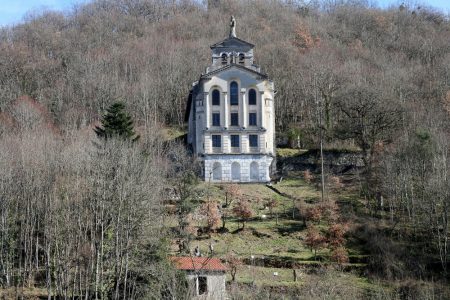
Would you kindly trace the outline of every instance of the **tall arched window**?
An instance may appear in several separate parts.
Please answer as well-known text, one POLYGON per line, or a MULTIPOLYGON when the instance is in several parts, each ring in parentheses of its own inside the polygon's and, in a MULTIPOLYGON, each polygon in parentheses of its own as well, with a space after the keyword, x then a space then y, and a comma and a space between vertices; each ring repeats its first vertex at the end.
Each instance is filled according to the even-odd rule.
POLYGON ((259 166, 257 162, 252 162, 250 165, 250 179, 253 181, 258 181, 259 179, 259 166))
POLYGON ((216 181, 217 180, 222 180, 222 168, 220 163, 219 162, 215 162, 213 165, 213 171, 212 169, 213 175, 212 173, 213 177, 212 179, 216 181))
POLYGON ((248 94, 249 100, 249 105, 256 105, 256 91, 254 89, 250 89, 249 92, 249 96, 248 94))
POLYGON ((231 172, 232 180, 238 180, 238 182, 241 178, 241 174, 240 165, 238 162, 233 162, 231 166, 231 172))
POLYGON ((215 89, 214 91, 213 89, 212 96, 212 105, 220 106, 218 105, 220 105, 220 91, 215 89))
POLYGON ((230 85, 230 105, 238 105, 239 103, 239 91, 237 82, 233 81, 230 85))

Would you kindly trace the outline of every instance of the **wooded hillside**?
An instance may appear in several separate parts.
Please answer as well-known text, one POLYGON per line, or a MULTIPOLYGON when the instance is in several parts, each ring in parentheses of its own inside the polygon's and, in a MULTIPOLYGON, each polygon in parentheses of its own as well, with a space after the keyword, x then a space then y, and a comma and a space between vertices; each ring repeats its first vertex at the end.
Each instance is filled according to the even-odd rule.
POLYGON ((210 45, 227 37, 230 15, 237 19, 237 36, 254 44, 256 61, 274 82, 277 91, 275 101, 277 135, 280 146, 318 149, 321 135, 326 149, 362 152, 364 167, 353 184, 371 222, 384 225, 378 234, 385 243, 377 244, 372 253, 378 267, 366 271, 384 280, 415 278, 448 282, 450 252, 450 18, 431 8, 404 5, 383 10, 369 6, 365 1, 263 1, 209 1, 95 0, 63 13, 49 11, 30 13, 20 25, 0 28, 0 288, 38 288, 63 297, 82 296, 86 298, 180 298, 184 291, 176 272, 167 272, 167 254, 171 238, 180 236, 164 225, 167 199, 177 198, 181 204, 174 209, 179 216, 180 232, 192 207, 186 206, 202 203, 206 195, 194 193, 196 168, 182 146, 173 141, 165 143, 164 128, 183 130, 185 108, 189 90, 210 62, 210 45), (103 141, 93 131, 110 105, 119 101, 124 103, 141 138, 135 144, 121 140, 103 141), (410 259, 404 259, 409 245, 413 245, 410 259))

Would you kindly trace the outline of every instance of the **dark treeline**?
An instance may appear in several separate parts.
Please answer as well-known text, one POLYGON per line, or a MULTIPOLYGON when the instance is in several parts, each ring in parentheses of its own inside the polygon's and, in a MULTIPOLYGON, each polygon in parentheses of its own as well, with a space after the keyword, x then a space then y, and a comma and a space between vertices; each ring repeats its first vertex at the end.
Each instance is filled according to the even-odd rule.
POLYGON ((177 298, 180 294, 174 272, 168 272, 165 260, 168 236, 162 225, 162 192, 176 180, 181 200, 189 189, 192 170, 181 147, 168 150, 157 130, 162 126, 182 126, 187 96, 191 85, 210 62, 209 46, 227 36, 230 14, 237 19, 237 36, 255 44, 256 60, 276 83, 277 136, 305 148, 317 148, 321 139, 328 148, 352 148, 362 151, 366 167, 362 175, 361 191, 373 216, 382 219, 388 230, 370 235, 382 241, 373 246, 374 272, 385 278, 427 277, 431 268, 448 276, 450 237, 449 141, 450 87, 450 23, 447 17, 431 8, 402 6, 384 10, 371 7, 364 1, 312 1, 307 5, 300 1, 197 1, 97 0, 63 13, 52 12, 30 13, 23 23, 0 31, 0 287, 42 287, 51 295, 91 298, 177 298), (134 120, 141 139, 134 145, 117 141, 99 144, 91 125, 98 122, 108 106, 117 101, 123 101, 134 120))

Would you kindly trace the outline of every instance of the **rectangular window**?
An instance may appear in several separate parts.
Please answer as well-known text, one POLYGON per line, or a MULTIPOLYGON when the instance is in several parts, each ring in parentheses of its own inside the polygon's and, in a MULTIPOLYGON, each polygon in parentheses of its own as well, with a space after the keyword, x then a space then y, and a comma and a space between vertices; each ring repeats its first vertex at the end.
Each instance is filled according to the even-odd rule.
POLYGON ((238 126, 239 124, 239 117, 238 113, 231 113, 231 124, 229 125, 234 126, 238 126))
POLYGON ((219 90, 213 90, 212 95, 212 105, 217 106, 221 105, 220 104, 220 94, 219 90))
POLYGON ((213 113, 212 116, 212 125, 215 126, 220 126, 220 113, 213 113))
POLYGON ((221 147, 221 135, 212 135, 212 146, 216 148, 221 147))
POLYGON ((207 293, 208 292, 207 285, 207 277, 205 277, 201 276, 203 277, 198 277, 198 295, 203 295, 207 293))
POLYGON ((230 85, 230 105, 239 105, 239 90, 237 82, 233 81, 230 85))
POLYGON ((257 126, 257 114, 255 113, 249 113, 249 126, 257 126))
POLYGON ((239 135, 231 135, 231 147, 239 147, 240 142, 239 139, 239 135))
POLYGON ((249 135, 249 143, 250 147, 258 147, 258 135, 249 135))

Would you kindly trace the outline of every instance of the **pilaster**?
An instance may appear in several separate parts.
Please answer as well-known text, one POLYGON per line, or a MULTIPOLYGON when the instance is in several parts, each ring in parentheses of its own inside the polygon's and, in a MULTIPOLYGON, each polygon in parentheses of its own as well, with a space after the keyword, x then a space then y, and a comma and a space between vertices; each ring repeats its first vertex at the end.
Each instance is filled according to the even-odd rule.
POLYGON ((224 119, 223 126, 226 128, 230 127, 229 126, 229 110, 228 97, 227 92, 222 92, 224 100, 223 103, 223 110, 224 119))
POLYGON ((248 134, 242 134, 241 137, 241 152, 244 153, 249 153, 249 141, 248 134))
POLYGON ((203 102, 204 107, 205 115, 206 113, 205 119, 206 125, 205 123, 205 128, 209 129, 211 124, 211 111, 210 113, 211 108, 211 104, 209 100, 209 94, 208 92, 204 92, 204 104, 203 102))
POLYGON ((205 134, 204 137, 204 153, 212 153, 212 142, 211 135, 209 134, 205 134))
POLYGON ((228 132, 224 132, 222 136, 222 152, 225 153, 230 153, 231 151, 230 134, 228 132))
POLYGON ((245 128, 248 126, 247 123, 247 105, 246 94, 246 90, 247 89, 243 88, 241 90, 241 97, 240 116, 240 126, 245 128))
POLYGON ((265 122, 265 117, 264 115, 265 111, 264 107, 265 107, 264 91, 260 91, 260 95, 259 99, 260 101, 258 102, 259 106, 258 105, 259 110, 258 115, 259 113, 259 119, 260 121, 259 126, 264 128, 265 122))

